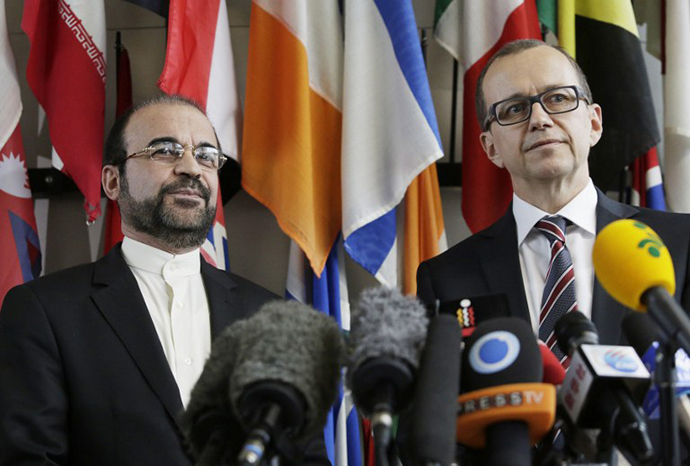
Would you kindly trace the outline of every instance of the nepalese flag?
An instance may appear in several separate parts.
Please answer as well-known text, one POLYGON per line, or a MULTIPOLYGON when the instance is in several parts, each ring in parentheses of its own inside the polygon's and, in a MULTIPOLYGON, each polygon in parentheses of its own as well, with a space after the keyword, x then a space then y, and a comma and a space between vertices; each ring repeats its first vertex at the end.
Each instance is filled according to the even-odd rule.
POLYGON ((28 174, 25 161, 20 129, 18 124, 10 137, 5 141, 0 150, 0 255, 3 259, 0 269, 0 304, 10 288, 38 277, 41 271, 41 253, 34 212, 33 200, 29 186, 28 174))
MULTIPOLYGON (((221 0, 171 0, 168 19, 168 39, 165 64, 157 85, 167 94, 181 94, 199 102, 206 110, 207 114, 217 133, 223 153, 239 161, 240 135, 242 124, 241 108, 237 91, 226 4, 221 0)), ((219 189, 218 195, 216 220, 202 248, 202 253, 207 260, 224 270, 228 265, 227 241, 221 193, 219 189)))
MULTIPOLYGON (((317 277, 312 270, 305 255, 295 241, 291 242, 286 290, 286 297, 312 306, 316 309, 334 318, 346 334, 350 329, 350 307, 343 258, 342 242, 339 238, 329 254, 321 276, 317 277)), ((360 446, 359 419, 350 390, 346 388, 343 382, 345 378, 343 373, 339 388, 339 395, 329 414, 324 432, 325 443, 329 459, 334 466, 362 466, 362 454, 360 446)))
POLYGON ((632 175, 633 175, 631 204, 658 210, 666 210, 666 206, 661 168, 659 164, 656 146, 646 154, 636 159, 632 165, 632 175))
POLYGON ((342 169, 342 229, 348 254, 382 283, 392 287, 398 284, 396 209, 414 179, 443 155, 434 110, 412 5, 409 0, 352 0, 345 3, 345 43, 343 97, 342 169))
POLYGON ((0 0, 0 254, 2 266, 0 266, 0 305, 10 288, 39 276, 41 269, 41 255, 32 199, 19 124, 22 108, 17 72, 7 31, 4 0, 0 0))
POLYGON ((93 222, 100 214, 101 173, 104 123, 106 66, 105 48, 106 44, 105 10, 103 0, 25 0, 22 22, 22 28, 28 36, 31 43, 27 72, 27 80, 47 116, 54 153, 53 164, 72 178, 83 194, 89 222, 93 222))
POLYGON ((473 233, 489 226, 504 214, 512 198, 512 185, 508 172, 495 166, 487 157, 480 144, 481 128, 476 116, 475 95, 478 77, 487 62, 503 45, 514 40, 528 38, 541 39, 541 32, 534 0, 437 0, 434 38, 458 60, 464 69, 463 98, 462 171, 462 208, 464 219, 473 233))

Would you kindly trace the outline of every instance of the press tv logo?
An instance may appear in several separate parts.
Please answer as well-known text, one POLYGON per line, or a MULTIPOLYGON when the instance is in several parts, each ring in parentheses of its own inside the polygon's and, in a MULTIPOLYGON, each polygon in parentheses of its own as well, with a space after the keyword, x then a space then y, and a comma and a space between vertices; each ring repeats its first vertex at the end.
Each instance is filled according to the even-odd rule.
MULTIPOLYGON (((485 335, 476 341, 469 351, 468 361, 474 371, 481 374, 493 374, 507 369, 516 361, 521 349, 519 339, 513 334, 507 331, 495 331, 485 335)), ((544 393, 538 390, 522 390, 509 388, 519 388, 515 385, 507 385, 502 387, 493 387, 492 393, 486 393, 479 396, 464 400, 458 404, 458 415, 469 414, 478 411, 496 408, 521 406, 525 404, 538 404, 543 401, 544 393)))
POLYGON ((485 335, 477 340, 470 350, 469 357, 469 363, 474 371, 481 374, 492 374, 506 369, 514 363, 520 352, 520 343, 517 337, 512 333, 505 331, 495 331, 485 335))

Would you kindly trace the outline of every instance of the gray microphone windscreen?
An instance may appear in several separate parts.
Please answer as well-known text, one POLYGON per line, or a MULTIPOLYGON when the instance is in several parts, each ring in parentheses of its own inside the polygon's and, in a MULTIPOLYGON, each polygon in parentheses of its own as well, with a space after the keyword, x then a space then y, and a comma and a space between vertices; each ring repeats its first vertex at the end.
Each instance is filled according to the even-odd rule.
POLYGON ((298 443, 306 440, 318 433, 325 424, 328 412, 336 397, 341 364, 344 357, 344 345, 341 331, 335 320, 303 304, 293 301, 276 301, 265 304, 255 315, 240 323, 242 327, 233 331, 239 333, 234 349, 235 364, 230 379, 230 399, 236 412, 240 412, 239 405, 242 395, 248 387, 257 382, 272 381, 284 383, 295 388, 303 397, 306 404, 304 427, 294 439, 298 443))
POLYGON ((425 341, 428 322, 425 308, 417 298, 402 295, 399 290, 381 286, 365 290, 361 293, 358 305, 351 313, 351 328, 348 343, 351 352, 348 373, 348 381, 351 385, 353 375, 362 364, 371 359, 381 357, 391 357, 405 362, 414 369, 418 369, 421 352, 425 341))

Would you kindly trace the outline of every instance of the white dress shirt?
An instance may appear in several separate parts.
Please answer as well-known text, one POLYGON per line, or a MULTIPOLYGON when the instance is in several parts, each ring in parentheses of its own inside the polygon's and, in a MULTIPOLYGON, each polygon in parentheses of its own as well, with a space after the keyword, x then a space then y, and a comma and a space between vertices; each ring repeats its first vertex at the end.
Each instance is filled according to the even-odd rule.
MULTIPOLYGON (((596 217, 597 195, 591 178, 588 185, 572 200, 554 215, 559 215, 570 221, 566 234, 566 243, 572 259, 575 277, 575 287, 578 310, 591 319, 591 312, 594 275, 592 252, 596 234, 596 217)), ((516 222, 520 264, 533 328, 538 335, 540 307, 548 268, 550 261, 550 246, 548 240, 534 228, 538 221, 549 214, 519 198, 513 194, 513 212, 516 222)))
POLYGON ((210 353, 211 344, 210 321, 208 302, 200 270, 200 255, 199 250, 177 256, 125 237, 122 244, 122 251, 126 262, 132 271, 138 283, 157 333, 170 368, 177 383, 183 405, 187 407, 192 389, 202 371, 205 361, 210 353))

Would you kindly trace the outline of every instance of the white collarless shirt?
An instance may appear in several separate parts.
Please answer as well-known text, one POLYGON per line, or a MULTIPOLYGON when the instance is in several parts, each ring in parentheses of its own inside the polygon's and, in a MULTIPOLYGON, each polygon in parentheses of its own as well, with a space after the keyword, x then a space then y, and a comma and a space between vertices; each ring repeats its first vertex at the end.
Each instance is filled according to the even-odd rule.
MULTIPOLYGON (((578 310, 591 319, 594 272, 592 257, 592 252, 596 234, 596 218, 597 192, 590 178, 588 185, 570 202, 554 215, 559 215, 569 220, 571 224, 566 229, 566 243, 572 259, 575 277, 575 287, 578 310)), ((512 207, 516 223, 520 265, 533 328, 538 335, 539 316, 546 275, 550 261, 550 246, 548 240, 534 228, 538 221, 549 214, 519 198, 514 194, 512 207)))
POLYGON ((174 255, 131 239, 125 236, 122 245, 122 251, 126 262, 135 276, 162 346, 168 364, 177 383, 183 405, 187 407, 192 389, 200 375, 211 348, 210 316, 208 302, 200 270, 200 255, 199 250, 180 255, 174 255))

